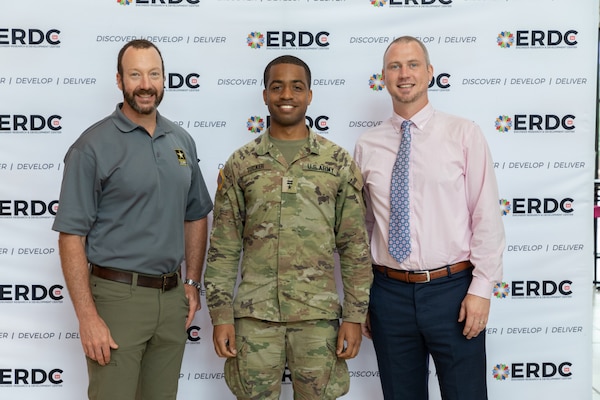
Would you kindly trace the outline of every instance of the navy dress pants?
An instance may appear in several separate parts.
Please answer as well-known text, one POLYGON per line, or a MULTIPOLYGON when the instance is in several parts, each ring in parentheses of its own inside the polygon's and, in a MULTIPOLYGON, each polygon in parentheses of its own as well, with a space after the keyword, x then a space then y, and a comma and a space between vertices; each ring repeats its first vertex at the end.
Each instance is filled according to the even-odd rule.
POLYGON ((426 283, 406 283, 389 278, 379 271, 374 271, 374 281, 371 291, 369 308, 372 337, 377 359, 382 387, 385 400, 428 400, 429 354, 433 357, 443 400, 487 400, 485 340, 485 331, 468 341, 462 334, 464 323, 458 323, 460 305, 466 294, 472 278, 472 268, 458 273, 426 283))

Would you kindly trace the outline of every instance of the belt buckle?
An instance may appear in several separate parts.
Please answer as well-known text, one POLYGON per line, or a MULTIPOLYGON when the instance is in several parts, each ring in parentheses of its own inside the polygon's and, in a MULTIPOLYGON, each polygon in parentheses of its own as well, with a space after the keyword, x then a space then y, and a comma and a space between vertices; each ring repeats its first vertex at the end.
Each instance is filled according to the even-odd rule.
POLYGON ((424 271, 413 271, 414 274, 425 274, 426 276, 426 280, 424 281, 418 281, 414 283, 429 283, 431 280, 430 271, 428 270, 424 271))
POLYGON ((163 294, 165 292, 167 283, 167 278, 169 278, 165 275, 163 275, 162 278, 162 287, 161 289, 163 294))

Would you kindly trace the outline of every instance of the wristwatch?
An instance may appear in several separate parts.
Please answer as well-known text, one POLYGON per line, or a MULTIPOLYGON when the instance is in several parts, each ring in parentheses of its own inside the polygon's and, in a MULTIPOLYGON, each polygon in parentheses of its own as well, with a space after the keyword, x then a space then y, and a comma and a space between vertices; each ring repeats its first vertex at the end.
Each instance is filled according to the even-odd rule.
POLYGON ((184 282, 184 284, 187 284, 192 286, 199 290, 201 290, 201 285, 200 283, 195 281, 191 279, 185 279, 184 282))

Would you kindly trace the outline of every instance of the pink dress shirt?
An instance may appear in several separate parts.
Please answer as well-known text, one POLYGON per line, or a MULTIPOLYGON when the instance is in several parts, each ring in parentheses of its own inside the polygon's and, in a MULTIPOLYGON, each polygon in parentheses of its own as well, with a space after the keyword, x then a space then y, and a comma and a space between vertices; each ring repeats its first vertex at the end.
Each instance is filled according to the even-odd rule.
POLYGON ((410 218, 411 254, 400 264, 388 252, 388 239, 390 204, 390 185, 393 166, 401 139, 400 127, 404 119, 395 113, 391 118, 361 135, 356 144, 354 157, 361 169, 364 180, 364 192, 367 209, 366 223, 371 240, 371 248, 373 263, 401 270, 429 270, 469 259, 474 265, 473 279, 468 292, 486 298, 491 298, 493 286, 502 279, 502 257, 505 245, 504 229, 501 217, 497 184, 490 151, 482 132, 476 124, 469 120, 437 111, 429 104, 412 117, 410 166, 410 218))

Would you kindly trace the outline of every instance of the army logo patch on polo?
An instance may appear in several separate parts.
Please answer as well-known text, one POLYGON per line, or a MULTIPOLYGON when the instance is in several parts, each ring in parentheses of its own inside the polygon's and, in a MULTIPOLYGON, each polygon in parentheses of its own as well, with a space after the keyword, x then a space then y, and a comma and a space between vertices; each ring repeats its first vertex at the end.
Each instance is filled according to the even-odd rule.
POLYGON ((175 149, 175 152, 177 156, 179 163, 182 166, 186 166, 188 165, 184 151, 180 149, 175 149))

